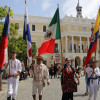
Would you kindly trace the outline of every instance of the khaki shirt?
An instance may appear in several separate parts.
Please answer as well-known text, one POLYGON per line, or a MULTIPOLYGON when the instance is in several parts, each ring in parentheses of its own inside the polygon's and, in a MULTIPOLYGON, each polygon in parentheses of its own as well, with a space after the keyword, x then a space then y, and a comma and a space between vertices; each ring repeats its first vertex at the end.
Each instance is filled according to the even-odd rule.
POLYGON ((35 64, 34 67, 34 72, 33 70, 34 74, 34 80, 37 81, 41 81, 45 79, 43 78, 46 78, 48 83, 49 81, 50 83, 49 73, 47 68, 46 65, 42 64, 38 65, 39 64, 35 64))

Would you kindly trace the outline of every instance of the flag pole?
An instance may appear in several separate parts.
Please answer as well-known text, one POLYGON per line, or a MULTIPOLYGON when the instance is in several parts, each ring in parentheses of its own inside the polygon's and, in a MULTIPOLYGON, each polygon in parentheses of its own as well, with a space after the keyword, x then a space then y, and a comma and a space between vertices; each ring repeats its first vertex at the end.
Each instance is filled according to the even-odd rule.
MULTIPOLYGON (((61 67, 63 67, 63 59, 62 46, 62 39, 60 39, 61 51, 61 67)), ((63 76, 63 80, 64 78, 64 69, 62 72, 63 76)), ((59 8, 59 4, 57 4, 58 9, 59 8)), ((59 20, 60 20, 60 19, 59 18, 59 20)))
POLYGON ((0 67, 0 91, 2 91, 2 69, 0 67))
MULTIPOLYGON (((61 66, 63 66, 63 58, 62 47, 62 39, 60 39, 61 49, 61 66)), ((59 4, 57 4, 58 9, 59 8, 59 4)), ((60 19, 59 18, 59 20, 60 20, 60 19)))
MULTIPOLYGON (((93 82, 94 70, 96 66, 96 52, 95 50, 95 54, 94 63, 95 63, 93 67, 92 65, 93 69, 92 78, 92 84, 93 82)), ((97 45, 96 48, 97 50, 97 45)))
MULTIPOLYGON (((2 69, 0 67, 0 91, 2 91, 2 69)), ((10 12, 10 6, 8 9, 8 12, 10 12)))
POLYGON ((2 69, 0 67, 0 91, 2 91, 2 69))
MULTIPOLYGON (((95 63, 94 66, 92 66, 93 67, 93 73, 92 73, 92 83, 93 83, 94 70, 96 66, 96 50, 95 50, 95 58, 94 58, 94 62, 95 63)), ((99 7, 99 17, 100 17, 100 7, 99 7)), ((97 49, 97 45, 96 45, 96 49, 97 49)), ((98 36, 100 36, 98 35, 98 36)), ((98 34, 99 34, 99 33, 98 34)))
POLYGON ((10 75, 10 62, 9 64, 10 56, 10 6, 8 10, 9 14, 9 28, 8 41, 9 45, 8 46, 8 57, 9 69, 9 77, 10 75))
MULTIPOLYGON (((99 68, 100 66, 100 31, 99 33, 99 68)), ((100 5, 99 7, 99 19, 100 17, 100 5)))

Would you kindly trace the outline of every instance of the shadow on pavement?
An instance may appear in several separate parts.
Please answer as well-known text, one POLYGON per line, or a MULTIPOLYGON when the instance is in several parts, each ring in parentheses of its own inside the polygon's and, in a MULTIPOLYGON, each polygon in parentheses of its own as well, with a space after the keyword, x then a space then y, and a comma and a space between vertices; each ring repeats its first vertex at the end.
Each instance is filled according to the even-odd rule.
POLYGON ((7 80, 2 80, 2 84, 7 84, 7 80))
POLYGON ((88 95, 82 94, 77 94, 73 96, 76 97, 86 96, 88 95))

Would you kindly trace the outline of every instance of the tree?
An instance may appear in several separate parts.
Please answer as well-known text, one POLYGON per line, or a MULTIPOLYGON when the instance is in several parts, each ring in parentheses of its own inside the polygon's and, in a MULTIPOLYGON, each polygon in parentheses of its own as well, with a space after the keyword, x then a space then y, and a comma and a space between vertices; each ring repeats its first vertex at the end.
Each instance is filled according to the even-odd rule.
MULTIPOLYGON (((6 17, 8 10, 8 6, 4 6, 4 8, 2 7, 0 7, 0 20, 1 20, 6 17)), ((13 11, 11 9, 10 11, 10 15, 12 18, 13 14, 13 11)))
MULTIPOLYGON (((17 58, 21 60, 19 61, 23 61, 25 64, 26 66, 27 64, 27 44, 25 40, 23 40, 22 36, 19 36, 17 39, 16 37, 10 38, 10 54, 13 50, 17 51, 17 58)), ((37 51, 36 45, 32 44, 32 50, 33 58, 36 54, 36 50, 37 51)), ((11 58, 11 53, 10 56, 11 58)))
MULTIPOLYGON (((4 6, 4 8, 2 7, 0 7, 0 37, 2 35, 4 24, 3 20, 4 20, 7 14, 8 10, 8 6, 4 6)), ((14 28, 15 30, 17 26, 16 26, 12 23, 11 22, 10 28, 11 32, 10 32, 12 35, 12 31, 13 29, 13 34, 17 35, 15 34, 19 32, 16 32, 14 34, 14 28)), ((10 8, 10 17, 13 17, 13 12, 10 8)), ((15 31, 18 31, 18 27, 17 30, 15 31)))
POLYGON ((10 36, 12 37, 19 34, 18 33, 19 26, 15 25, 17 24, 11 23, 10 26, 10 36))

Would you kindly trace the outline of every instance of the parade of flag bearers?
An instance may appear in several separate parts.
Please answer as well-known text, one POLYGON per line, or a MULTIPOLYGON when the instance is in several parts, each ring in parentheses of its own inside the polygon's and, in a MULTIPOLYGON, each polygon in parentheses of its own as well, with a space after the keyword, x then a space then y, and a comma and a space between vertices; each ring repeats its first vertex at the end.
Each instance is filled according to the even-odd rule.
POLYGON ((14 0, 16 1, 10 0, 1 0, 0 3, 0 100, 85 100, 100 100, 100 42, 100 0, 41 0, 14 0))

